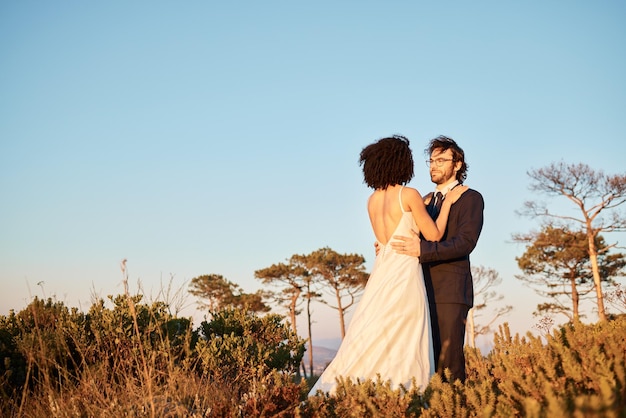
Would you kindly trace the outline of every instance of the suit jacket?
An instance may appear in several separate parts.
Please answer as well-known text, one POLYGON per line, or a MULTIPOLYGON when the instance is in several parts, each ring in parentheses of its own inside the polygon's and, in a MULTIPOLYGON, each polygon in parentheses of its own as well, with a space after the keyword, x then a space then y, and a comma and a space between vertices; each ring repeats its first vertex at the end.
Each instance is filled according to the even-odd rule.
POLYGON ((445 233, 439 242, 433 242, 422 239, 420 245, 420 261, 423 267, 425 283, 430 303, 454 303, 465 304, 472 308, 474 299, 473 286, 469 256, 476 246, 483 224, 484 199, 480 193, 469 188, 451 207, 445 233))

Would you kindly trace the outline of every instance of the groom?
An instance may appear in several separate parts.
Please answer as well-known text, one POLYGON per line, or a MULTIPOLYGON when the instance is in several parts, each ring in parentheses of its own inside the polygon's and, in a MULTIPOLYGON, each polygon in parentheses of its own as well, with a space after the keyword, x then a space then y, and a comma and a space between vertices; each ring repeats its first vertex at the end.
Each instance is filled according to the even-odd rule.
MULTIPOLYGON (((460 379, 463 383, 466 377, 464 352, 465 326, 468 311, 473 305, 474 295, 469 256, 475 247, 482 229, 484 203, 482 194, 469 188, 451 207, 446 230, 440 242, 433 242, 422 239, 415 233, 410 237, 395 236, 398 241, 390 243, 397 252, 418 257, 423 267, 424 278, 429 300, 436 369, 441 376, 445 378, 443 371, 447 368, 451 373, 451 380, 460 379)), ((427 151, 430 157, 427 163, 430 169, 431 181, 436 184, 435 195, 426 206, 428 211, 435 220, 440 206, 447 192, 465 180, 468 167, 464 158, 464 152, 453 139, 444 136, 440 136, 430 141, 427 151)))

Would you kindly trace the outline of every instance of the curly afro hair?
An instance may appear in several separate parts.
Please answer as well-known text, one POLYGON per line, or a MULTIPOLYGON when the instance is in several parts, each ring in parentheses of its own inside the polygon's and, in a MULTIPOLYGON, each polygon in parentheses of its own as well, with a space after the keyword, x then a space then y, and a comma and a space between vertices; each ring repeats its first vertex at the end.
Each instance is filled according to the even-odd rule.
POLYGON ((409 182, 414 176, 414 163, 409 141, 406 137, 399 135, 393 135, 393 136, 380 139, 364 148, 360 154, 359 165, 363 166, 364 181, 370 188, 377 189, 385 189, 389 186, 396 185, 403 185, 409 182))

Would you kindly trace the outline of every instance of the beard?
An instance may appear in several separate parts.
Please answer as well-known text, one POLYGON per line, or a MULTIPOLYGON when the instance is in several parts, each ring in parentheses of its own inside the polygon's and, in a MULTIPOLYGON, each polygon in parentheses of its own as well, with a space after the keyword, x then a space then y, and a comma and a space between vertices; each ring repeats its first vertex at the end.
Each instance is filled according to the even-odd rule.
POLYGON ((434 184, 439 185, 446 183, 455 177, 455 173, 453 170, 452 164, 448 169, 444 169, 438 168, 430 171, 431 180, 434 184))

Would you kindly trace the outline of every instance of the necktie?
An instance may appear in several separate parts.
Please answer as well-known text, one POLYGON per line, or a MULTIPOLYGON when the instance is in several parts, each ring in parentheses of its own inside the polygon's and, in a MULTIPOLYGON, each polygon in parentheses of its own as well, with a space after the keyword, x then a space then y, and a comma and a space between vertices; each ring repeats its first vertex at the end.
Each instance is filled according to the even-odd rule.
POLYGON ((434 197, 434 203, 432 206, 431 213, 431 217, 436 220, 438 216, 442 205, 443 197, 442 193, 438 191, 437 191, 434 197))

